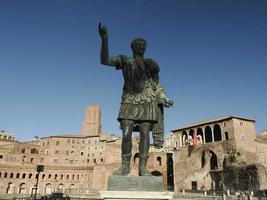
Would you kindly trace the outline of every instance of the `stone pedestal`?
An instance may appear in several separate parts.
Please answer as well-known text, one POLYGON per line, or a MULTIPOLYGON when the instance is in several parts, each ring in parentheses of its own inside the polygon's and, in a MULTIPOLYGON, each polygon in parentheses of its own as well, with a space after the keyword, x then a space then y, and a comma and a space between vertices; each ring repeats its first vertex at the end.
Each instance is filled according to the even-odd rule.
POLYGON ((171 192, 163 191, 163 178, 161 177, 149 176, 141 176, 137 177, 133 176, 109 176, 108 180, 108 184, 107 191, 100 191, 100 194, 103 199, 108 200, 156 200, 154 199, 163 200, 168 200, 173 198, 173 193, 171 192))

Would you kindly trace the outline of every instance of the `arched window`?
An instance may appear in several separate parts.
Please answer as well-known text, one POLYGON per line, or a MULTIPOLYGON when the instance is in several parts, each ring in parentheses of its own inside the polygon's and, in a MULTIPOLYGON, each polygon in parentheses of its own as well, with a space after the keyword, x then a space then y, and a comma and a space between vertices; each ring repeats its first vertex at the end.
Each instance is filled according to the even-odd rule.
POLYGON ((221 141, 222 139, 221 129, 219 125, 217 124, 215 124, 214 127, 214 132, 213 130, 214 134, 214 141, 221 141))
POLYGON ((64 193, 64 187, 65 189, 64 184, 60 183, 62 184, 59 184, 58 188, 58 192, 63 193, 64 193))
POLYGON ((37 148, 32 148, 31 150, 31 154, 38 154, 38 152, 37 148))
POLYGON ((193 129, 190 129, 189 134, 188 140, 190 145, 193 145, 194 131, 193 129))
POLYGON ((204 142, 204 138, 202 128, 198 128, 197 130, 197 134, 200 145, 201 144, 205 143, 204 142))
POLYGON ((26 173, 23 173, 22 178, 25 179, 26 177, 26 173))
POLYGON ((208 143, 212 142, 212 131, 210 127, 211 126, 206 126, 205 129, 205 137, 206 143, 208 143))
POLYGON ((188 138, 187 133, 188 132, 184 131, 182 133, 182 146, 186 146, 188 141, 188 138))
POLYGON ((6 189, 6 194, 14 194, 15 192, 15 185, 11 182, 9 183, 8 184, 8 185, 6 189))
POLYGON ((19 194, 26 194, 26 184, 25 183, 21 183, 19 187, 19 194))
POLYGON ((14 174, 15 173, 11 173, 10 176, 10 178, 13 178, 14 174))
POLYGON ((73 189, 74 188, 74 184, 71 184, 69 188, 69 189, 73 189))
POLYGON ((29 177, 30 180, 32 178, 32 174, 30 172, 29 177))
POLYGON ((51 183, 47 183, 45 186, 45 194, 51 194, 52 192, 52 190, 51 183))

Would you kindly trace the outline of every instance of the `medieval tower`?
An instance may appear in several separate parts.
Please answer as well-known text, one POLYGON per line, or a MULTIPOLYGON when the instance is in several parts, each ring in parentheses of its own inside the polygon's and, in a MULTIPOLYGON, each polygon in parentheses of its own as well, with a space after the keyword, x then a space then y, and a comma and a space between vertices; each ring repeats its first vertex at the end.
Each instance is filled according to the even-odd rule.
POLYGON ((82 135, 85 136, 99 135, 101 132, 101 107, 97 105, 90 105, 86 108, 85 117, 83 122, 82 131, 82 135))

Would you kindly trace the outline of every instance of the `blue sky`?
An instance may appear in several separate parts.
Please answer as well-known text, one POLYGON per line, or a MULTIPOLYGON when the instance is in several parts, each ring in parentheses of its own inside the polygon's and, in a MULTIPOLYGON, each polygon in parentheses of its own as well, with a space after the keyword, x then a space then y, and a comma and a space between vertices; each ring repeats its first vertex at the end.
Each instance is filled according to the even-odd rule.
POLYGON ((0 129, 13 132, 18 140, 32 139, 35 135, 42 137, 54 134, 73 133, 80 133, 86 105, 97 104, 102 107, 102 121, 103 131, 120 135, 119 125, 116 120, 119 108, 123 82, 121 72, 101 65, 99 61, 100 39, 97 32, 97 26, 100 21, 106 25, 109 31, 110 49, 110 55, 124 54, 131 55, 130 42, 135 37, 144 37, 148 42, 148 48, 145 56, 152 58, 157 61, 161 69, 160 80, 166 89, 167 95, 175 101, 174 107, 165 111, 165 129, 166 133, 175 128, 198 121, 226 115, 236 115, 255 119, 257 132, 267 128, 266 106, 267 92, 266 78, 267 70, 267 1, 261 0, 140 0, 99 0, 95 1, 81 0, 47 0, 43 1, 29 0, 0 0, 0 89, 1 93, 0 114, 0 129))

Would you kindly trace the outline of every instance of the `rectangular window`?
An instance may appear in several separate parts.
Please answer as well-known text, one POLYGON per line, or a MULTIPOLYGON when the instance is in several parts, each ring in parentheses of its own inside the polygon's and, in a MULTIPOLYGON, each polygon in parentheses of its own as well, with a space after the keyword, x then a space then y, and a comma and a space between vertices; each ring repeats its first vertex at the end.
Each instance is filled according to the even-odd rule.
POLYGON ((192 183, 192 190, 197 190, 197 181, 192 181, 191 185, 192 183))
POLYGON ((243 132, 241 132, 240 137, 243 141, 245 138, 245 133, 243 132))
POLYGON ((3 159, 3 155, 0 155, 0 159, 3 159))
POLYGON ((229 140, 229 136, 228 132, 225 132, 225 140, 229 140))
POLYGON ((55 154, 58 154, 59 152, 59 150, 55 150, 55 154))
POLYGON ((60 142, 61 141, 56 141, 56 146, 59 146, 60 142))

